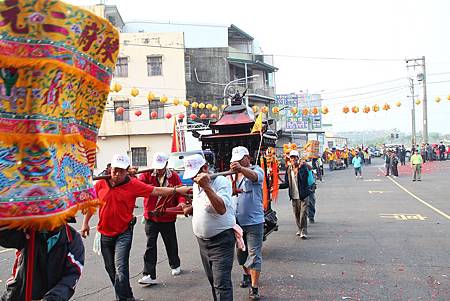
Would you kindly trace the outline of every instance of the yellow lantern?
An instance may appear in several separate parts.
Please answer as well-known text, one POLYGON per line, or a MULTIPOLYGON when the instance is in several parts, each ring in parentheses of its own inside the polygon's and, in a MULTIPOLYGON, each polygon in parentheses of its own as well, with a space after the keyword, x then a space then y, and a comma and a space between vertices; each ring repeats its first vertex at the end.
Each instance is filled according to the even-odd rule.
POLYGON ((217 112, 218 111, 218 107, 216 106, 214 106, 210 109, 214 112, 217 112))
POLYGON ((401 102, 399 101, 397 101, 395 105, 398 107, 402 106, 401 105, 401 102))
POLYGON ((168 101, 168 97, 164 95, 160 98, 160 102, 164 104, 165 103, 168 101))
POLYGON ((194 102, 196 101, 192 102, 191 107, 195 109, 199 107, 199 106, 198 102, 194 102))
POLYGON ((278 107, 273 107, 272 110, 273 115, 274 114, 278 114, 280 110, 278 107))
POLYGON ((359 107, 357 106, 353 106, 352 108, 352 112, 356 114, 357 113, 359 112, 359 107))
POLYGON ((370 106, 366 106, 368 105, 364 106, 363 111, 364 113, 368 114, 370 111, 370 106))
POLYGON ((122 87, 119 83, 115 83, 113 87, 112 91, 119 92, 121 91, 122 87))
POLYGON ((204 109, 205 108, 205 104, 204 103, 200 103, 198 107, 200 108, 198 109, 204 109))
POLYGON ((298 108, 296 107, 292 107, 291 110, 290 110, 293 115, 296 115, 298 112, 298 108))
POLYGON ((379 107, 376 103, 375 105, 373 105, 372 109, 374 112, 378 112, 379 111, 379 107))
POLYGON ((255 105, 252 107, 253 112, 256 113, 259 111, 259 107, 255 105))
POLYGON ((387 103, 385 103, 382 108, 383 110, 388 111, 390 109, 390 105, 387 103))
POLYGON ((190 106, 190 102, 187 100, 186 99, 183 103, 183 106, 188 107, 190 106))
POLYGON ((302 111, 302 115, 305 116, 309 114, 309 109, 307 108, 303 108, 302 111))
POLYGON ((211 110, 213 106, 211 105, 213 104, 207 104, 206 107, 207 110, 211 110))
POLYGON ((416 105, 420 105, 421 104, 421 100, 419 99, 418 98, 415 102, 416 105))
POLYGON ((178 104, 179 106, 180 100, 176 98, 173 100, 173 104, 177 106, 178 104))
POLYGON ((329 111, 328 107, 324 106, 323 108, 322 106, 321 112, 322 110, 322 114, 328 114, 329 112, 329 111))
POLYGON ((450 100, 450 95, 448 95, 447 99, 450 100))
POLYGON ((134 88, 131 89, 131 94, 134 98, 135 97, 139 95, 139 90, 138 89, 134 87, 134 88))
POLYGON ((441 99, 438 95, 435 99, 436 103, 438 103, 442 100, 441 99))
POLYGON ((150 92, 149 93, 147 97, 148 101, 150 102, 154 100, 155 98, 155 97, 154 93, 150 92))
POLYGON ((270 112, 269 111, 268 107, 267 106, 263 106, 261 109, 261 112, 266 113, 270 112))
POLYGON ((317 107, 313 107, 315 108, 312 108, 311 112, 313 115, 317 115, 319 113, 319 109, 317 107))
POLYGON ((222 104, 221 106, 222 110, 226 108, 228 106, 226 104, 222 104))

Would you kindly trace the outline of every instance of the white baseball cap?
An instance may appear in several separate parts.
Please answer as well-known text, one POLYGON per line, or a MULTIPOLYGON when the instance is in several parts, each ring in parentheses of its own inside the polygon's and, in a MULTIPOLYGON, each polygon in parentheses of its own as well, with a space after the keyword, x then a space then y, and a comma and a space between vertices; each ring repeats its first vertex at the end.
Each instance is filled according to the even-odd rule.
POLYGON ((300 157, 299 154, 300 153, 296 150, 291 150, 289 154, 290 157, 295 156, 300 157))
POLYGON ((245 155, 249 155, 249 152, 247 148, 242 146, 237 146, 232 149, 232 156, 230 161, 232 162, 236 162, 241 160, 245 155))
POLYGON ((193 154, 195 155, 188 156, 183 159, 184 167, 185 169, 183 177, 185 179, 190 179, 195 177, 203 166, 206 164, 206 161, 202 155, 198 154, 193 154))
POLYGON ((111 167, 115 167, 119 168, 126 169, 130 166, 130 159, 127 155, 121 154, 115 154, 113 157, 111 164, 111 167))
POLYGON ((164 169, 169 159, 168 155, 164 153, 160 152, 158 152, 154 154, 152 164, 152 168, 157 169, 164 169))

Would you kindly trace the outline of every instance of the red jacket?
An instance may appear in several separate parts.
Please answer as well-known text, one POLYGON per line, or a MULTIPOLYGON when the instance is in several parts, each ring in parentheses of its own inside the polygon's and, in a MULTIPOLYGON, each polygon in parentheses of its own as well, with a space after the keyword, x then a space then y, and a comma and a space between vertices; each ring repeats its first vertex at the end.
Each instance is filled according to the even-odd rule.
MULTIPOLYGON (((157 204, 159 196, 144 197, 144 217, 151 220, 155 222, 172 222, 176 221, 176 215, 170 214, 166 214, 157 217, 149 215, 149 212, 154 210, 157 204)), ((165 187, 173 187, 182 185, 181 179, 177 173, 168 169, 167 168, 166 175, 165 187)), ((160 185, 156 173, 147 172, 140 175, 139 178, 141 181, 152 186, 159 187, 160 185)), ((182 203, 186 202, 185 198, 179 194, 176 194, 166 206, 166 208, 175 207, 182 203)), ((158 201, 160 202, 165 201, 163 197, 158 201)))

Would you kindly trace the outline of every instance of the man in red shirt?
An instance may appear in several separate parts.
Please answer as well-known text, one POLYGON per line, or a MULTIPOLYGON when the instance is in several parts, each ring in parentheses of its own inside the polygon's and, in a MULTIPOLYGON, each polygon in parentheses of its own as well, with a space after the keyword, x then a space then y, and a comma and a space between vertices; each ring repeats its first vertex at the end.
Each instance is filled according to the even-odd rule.
MULTIPOLYGON (((180 259, 178 253, 178 248, 175 224, 176 219, 176 215, 172 214, 155 215, 152 211, 157 207, 161 206, 166 200, 163 196, 151 196, 144 198, 144 207, 145 229, 147 240, 146 250, 144 256, 144 263, 143 276, 138 282, 144 285, 156 284, 157 242, 159 232, 164 242, 170 267, 174 276, 181 274, 180 259)), ((139 176, 139 180, 154 187, 175 187, 183 185, 177 173, 170 170, 167 167, 169 157, 164 153, 155 153, 153 158, 152 167, 155 171, 143 173, 139 176)), ((175 207, 185 202, 185 198, 179 194, 168 199, 170 200, 165 204, 166 208, 175 207)))
MULTIPOLYGON (((130 160, 127 155, 115 154, 111 164, 111 178, 98 181, 95 185, 98 197, 102 203, 99 213, 99 222, 96 230, 101 234, 101 251, 104 261, 106 270, 114 287, 117 300, 122 301, 135 301, 129 281, 129 258, 133 234, 133 229, 136 219, 133 214, 137 197, 160 196, 170 196, 179 193, 185 196, 191 188, 187 187, 175 187, 171 188, 161 187, 156 187, 143 183, 137 179, 130 177, 127 170, 130 165, 130 160)), ((82 236, 85 237, 89 235, 89 221, 93 214, 87 214, 84 219, 83 225, 81 231, 82 236)))

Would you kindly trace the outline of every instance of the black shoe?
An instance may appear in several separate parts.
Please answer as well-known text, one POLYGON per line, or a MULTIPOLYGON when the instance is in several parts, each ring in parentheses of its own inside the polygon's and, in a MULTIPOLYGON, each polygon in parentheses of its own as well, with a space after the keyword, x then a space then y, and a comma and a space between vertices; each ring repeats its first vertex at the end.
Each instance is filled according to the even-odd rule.
POLYGON ((252 300, 260 300, 260 296, 258 290, 258 288, 250 287, 249 292, 249 299, 252 300))
POLYGON ((310 218, 309 221, 309 222, 313 224, 314 222, 315 224, 315 222, 314 218, 310 218))
POLYGON ((243 277, 242 281, 240 282, 240 286, 241 288, 245 288, 249 287, 249 286, 251 283, 251 276, 249 275, 244 274, 243 277))

